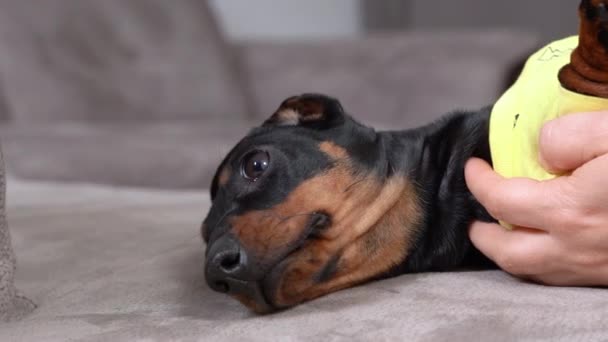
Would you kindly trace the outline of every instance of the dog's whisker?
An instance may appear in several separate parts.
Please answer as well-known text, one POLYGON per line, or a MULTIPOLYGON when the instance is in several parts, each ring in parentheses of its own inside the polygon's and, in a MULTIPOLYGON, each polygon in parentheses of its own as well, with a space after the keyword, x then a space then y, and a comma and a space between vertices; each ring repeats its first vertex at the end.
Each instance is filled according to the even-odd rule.
POLYGON ((366 176, 365 178, 363 178, 354 182, 347 186, 343 192, 345 193, 348 192, 354 188, 354 187, 368 179, 366 176))

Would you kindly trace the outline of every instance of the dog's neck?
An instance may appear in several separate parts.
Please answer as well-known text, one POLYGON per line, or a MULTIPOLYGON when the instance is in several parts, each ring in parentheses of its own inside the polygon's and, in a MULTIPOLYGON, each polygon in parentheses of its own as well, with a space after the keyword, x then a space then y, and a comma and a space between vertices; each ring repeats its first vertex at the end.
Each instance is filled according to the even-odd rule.
POLYGON ((397 132, 380 132, 385 156, 390 165, 404 174, 414 183, 419 196, 423 218, 416 229, 417 235, 414 239, 413 247, 404 263, 395 268, 391 273, 397 273, 446 270, 461 266, 478 266, 487 265, 487 260, 473 248, 468 235, 468 227, 473 220, 494 221, 487 212, 474 198, 466 186, 464 175, 464 165, 470 157, 479 157, 491 163, 488 136, 490 109, 488 108, 476 113, 458 113, 422 128, 397 132))

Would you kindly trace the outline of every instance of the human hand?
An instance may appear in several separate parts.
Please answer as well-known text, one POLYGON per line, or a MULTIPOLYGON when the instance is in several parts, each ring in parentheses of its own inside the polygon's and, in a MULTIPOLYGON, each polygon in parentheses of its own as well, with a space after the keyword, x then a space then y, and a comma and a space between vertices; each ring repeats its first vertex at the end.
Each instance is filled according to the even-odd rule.
POLYGON ((510 231, 497 224, 474 222, 470 228, 470 238, 475 246, 504 270, 514 275, 548 285, 571 286, 608 286, 608 112, 570 114, 545 124, 540 135, 540 160, 545 169, 555 174, 570 174, 543 182, 521 178, 506 179, 494 172, 490 165, 479 159, 472 159, 467 163, 465 171, 467 184, 474 195, 494 218, 513 224, 515 229, 510 231))

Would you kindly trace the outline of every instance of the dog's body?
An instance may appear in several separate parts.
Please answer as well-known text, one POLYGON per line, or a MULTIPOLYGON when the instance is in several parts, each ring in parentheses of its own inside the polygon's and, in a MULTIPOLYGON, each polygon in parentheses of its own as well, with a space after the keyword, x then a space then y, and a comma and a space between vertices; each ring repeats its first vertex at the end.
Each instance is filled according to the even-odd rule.
MULTIPOLYGON (((475 112, 462 112, 451 114, 428 126, 410 130, 378 132, 357 122, 346 114, 338 100, 324 95, 305 94, 288 98, 262 126, 254 129, 229 153, 219 167, 211 188, 213 205, 201 228, 207 245, 206 280, 210 287, 219 292, 228 293, 256 312, 266 312, 289 307, 325 294, 372 280, 411 272, 444 271, 467 267, 492 267, 492 263, 473 247, 466 231, 473 220, 495 221, 468 191, 464 178, 464 163, 473 156, 492 162, 489 139, 490 118, 495 116, 491 107, 475 112)), ((559 76, 562 86, 570 91, 598 97, 608 92, 608 67, 597 72, 592 67, 608 65, 608 5, 606 0, 583 0, 580 7, 584 37, 573 55, 573 62, 562 69, 559 76), (606 59, 606 64, 598 63, 588 56, 606 59)), ((507 112, 506 128, 516 128, 519 114, 507 112)))
POLYGON ((411 272, 452 270, 462 266, 478 267, 492 264, 473 248, 467 234, 467 227, 474 219, 493 220, 470 193, 464 181, 463 164, 472 156, 490 161, 488 134, 490 107, 475 113, 455 113, 427 126, 411 130, 378 132, 357 122, 345 113, 337 100, 323 95, 307 94, 286 100, 272 117, 260 128, 254 129, 228 156, 219 169, 212 186, 213 206, 204 224, 204 236, 209 245, 206 277, 211 287, 221 292, 231 292, 252 309, 262 312, 290 306, 337 289, 380 278, 411 272), (265 163, 266 167, 256 178, 246 175, 265 163))
POLYGON ((452 270, 459 267, 478 267, 491 265, 488 261, 472 247, 467 232, 469 224, 474 220, 494 221, 486 211, 474 198, 465 184, 463 171, 464 165, 469 158, 476 157, 491 162, 490 151, 488 143, 488 125, 491 109, 487 107, 477 112, 459 112, 451 114, 425 127, 403 131, 377 133, 385 143, 387 162, 395 168, 414 185, 422 215, 411 237, 413 247, 406 260, 394 268, 392 275, 415 272, 452 270))

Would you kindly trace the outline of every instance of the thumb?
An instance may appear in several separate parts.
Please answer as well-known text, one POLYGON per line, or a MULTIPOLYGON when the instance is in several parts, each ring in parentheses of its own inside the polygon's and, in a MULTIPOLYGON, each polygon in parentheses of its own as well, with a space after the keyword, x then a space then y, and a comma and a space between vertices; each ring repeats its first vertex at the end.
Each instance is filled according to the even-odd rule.
POLYGON ((594 112, 590 113, 580 113, 568 115, 549 122, 545 124, 541 131, 539 141, 539 160, 543 167, 549 171, 557 174, 574 170, 593 159, 601 155, 608 153, 608 112, 594 112))

